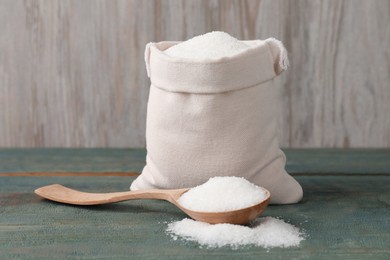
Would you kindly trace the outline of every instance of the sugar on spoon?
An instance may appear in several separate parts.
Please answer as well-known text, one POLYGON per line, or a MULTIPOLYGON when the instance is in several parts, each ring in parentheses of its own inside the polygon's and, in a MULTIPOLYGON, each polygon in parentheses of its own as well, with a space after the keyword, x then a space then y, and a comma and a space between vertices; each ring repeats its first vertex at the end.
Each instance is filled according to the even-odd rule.
POLYGON ((131 191, 107 193, 91 193, 83 192, 68 188, 59 184, 53 184, 36 189, 35 193, 41 197, 54 201, 67 204, 78 205, 98 205, 136 199, 150 199, 165 200, 173 204, 189 216, 196 220, 213 224, 223 223, 238 224, 242 225, 247 224, 253 220, 262 213, 269 203, 270 197, 270 193, 265 188, 266 195, 265 199, 261 201, 257 204, 252 206, 236 210, 219 212, 208 212, 194 211, 183 207, 178 201, 183 194, 189 190, 188 188, 184 189, 163 190, 157 189, 131 191))

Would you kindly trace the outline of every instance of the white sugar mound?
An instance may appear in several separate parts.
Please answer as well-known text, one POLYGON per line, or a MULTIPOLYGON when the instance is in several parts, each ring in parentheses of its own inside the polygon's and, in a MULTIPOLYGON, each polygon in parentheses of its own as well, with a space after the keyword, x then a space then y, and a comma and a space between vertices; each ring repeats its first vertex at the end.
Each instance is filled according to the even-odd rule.
POLYGON ((196 59, 214 59, 231 56, 240 52, 246 49, 250 48, 250 46, 224 32, 219 31, 215 31, 201 35, 180 43, 169 48, 164 51, 168 56, 179 58, 196 59))
POLYGON ((203 184, 191 189, 182 195, 178 200, 179 204, 188 209, 196 211, 209 212, 221 212, 246 208, 258 204, 267 198, 267 194, 264 189, 250 182, 243 178, 237 177, 213 177, 203 184))
POLYGON ((304 234, 296 227, 283 221, 283 220, 271 217, 258 218, 251 226, 243 226, 228 224, 214 224, 214 225, 189 219, 185 219, 168 224, 167 233, 176 241, 178 237, 188 241, 194 241, 209 248, 213 248, 227 246, 237 249, 243 246, 256 246, 265 248, 280 247, 290 247, 299 246, 300 242, 304 239, 304 234))

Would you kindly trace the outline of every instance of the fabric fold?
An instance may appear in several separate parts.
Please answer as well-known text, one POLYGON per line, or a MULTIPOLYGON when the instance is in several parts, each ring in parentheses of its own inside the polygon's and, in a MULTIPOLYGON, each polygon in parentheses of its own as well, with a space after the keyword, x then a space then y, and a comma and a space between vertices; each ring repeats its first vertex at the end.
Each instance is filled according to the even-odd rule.
POLYGON ((145 55, 145 59, 147 66, 147 71, 153 85, 162 89, 173 92, 205 94, 220 93, 247 88, 274 78, 277 74, 274 69, 274 57, 272 47, 265 41, 258 40, 256 41, 245 41, 252 46, 247 50, 241 52, 236 55, 217 59, 194 60, 174 58, 167 55, 163 51, 178 42, 170 42, 150 43, 146 46, 145 55))

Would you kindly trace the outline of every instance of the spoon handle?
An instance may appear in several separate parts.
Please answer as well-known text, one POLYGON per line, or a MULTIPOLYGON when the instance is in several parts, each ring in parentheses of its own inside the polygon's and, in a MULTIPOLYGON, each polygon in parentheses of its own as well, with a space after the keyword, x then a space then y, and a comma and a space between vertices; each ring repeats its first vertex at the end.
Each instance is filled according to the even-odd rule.
POLYGON ((133 191, 118 192, 108 193, 93 193, 83 192, 68 188, 59 184, 53 184, 36 189, 35 192, 38 195, 44 198, 54 201, 68 204, 79 205, 95 205, 111 203, 135 199, 153 199, 166 200, 170 202, 175 204, 175 200, 183 193, 189 189, 167 190, 162 190, 156 189, 133 191))

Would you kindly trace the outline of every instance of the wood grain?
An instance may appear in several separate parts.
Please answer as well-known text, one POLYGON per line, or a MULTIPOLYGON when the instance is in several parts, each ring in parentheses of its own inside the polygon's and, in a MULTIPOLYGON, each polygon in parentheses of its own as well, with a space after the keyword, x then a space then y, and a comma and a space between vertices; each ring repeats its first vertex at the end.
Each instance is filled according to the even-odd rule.
POLYGON ((94 259, 98 258, 123 259, 305 259, 387 259, 390 252, 390 235, 388 221, 390 197, 390 184, 386 176, 301 176, 297 178, 305 190, 305 197, 303 202, 295 205, 271 206, 266 209, 263 216, 279 217, 303 230, 307 236, 298 247, 266 249, 254 246, 235 249, 228 247, 209 249, 191 241, 173 240, 166 232, 167 224, 187 217, 173 206, 166 202, 150 200, 144 201, 134 201, 98 206, 70 206, 43 200, 31 192, 37 187, 54 183, 61 183, 73 188, 93 192, 110 192, 128 190, 128 185, 134 178, 128 177, 2 177, 0 184, 0 259, 94 259))
POLYGON ((8 172, 4 173, 0 172, 0 177, 13 176, 17 176, 22 177, 20 176, 29 177, 42 177, 47 176, 45 177, 54 176, 69 177, 74 176, 81 177, 91 177, 118 176, 137 176, 140 174, 136 172, 8 172))
POLYGON ((275 81, 279 89, 281 105, 280 113, 281 145, 287 147, 390 147, 390 49, 390 0, 365 1, 361 0, 302 0, 294 1, 272 0, 185 0, 145 0, 86 0, 82 1, 70 0, 0 0, 0 147, 145 147, 145 121, 149 82, 145 70, 143 54, 145 44, 150 41, 173 40, 182 40, 213 30, 223 30, 241 39, 262 39, 273 36, 282 40, 289 51, 291 68, 275 81))
MULTIPOLYGON (((0 177, 9 176, 24 176, 37 177, 48 176, 134 176, 138 173, 140 173, 145 165, 146 150, 142 148, 138 149, 126 149, 110 148, 100 149, 92 148, 88 149, 72 148, 35 148, 31 149, 19 148, 5 149, 0 149, 0 177)), ((286 167, 287 172, 294 176, 319 175, 324 176, 351 176, 356 175, 385 176, 390 176, 390 149, 314 149, 301 148, 297 149, 284 149, 287 158, 286 167)))

